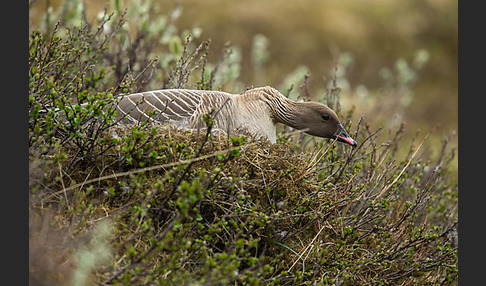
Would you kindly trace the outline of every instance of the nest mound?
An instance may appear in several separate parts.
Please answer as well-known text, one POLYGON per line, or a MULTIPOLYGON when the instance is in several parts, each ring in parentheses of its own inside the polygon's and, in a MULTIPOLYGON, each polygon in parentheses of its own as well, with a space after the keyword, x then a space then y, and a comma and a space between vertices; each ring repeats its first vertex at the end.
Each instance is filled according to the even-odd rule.
POLYGON ((315 152, 297 152, 293 144, 282 142, 274 145, 267 141, 240 134, 229 136, 222 133, 180 129, 164 126, 115 126, 104 130, 91 150, 81 150, 73 141, 58 148, 50 160, 35 163, 36 170, 43 170, 40 184, 31 191, 31 247, 41 254, 32 256, 38 274, 63 277, 76 269, 75 254, 87 248, 94 252, 104 249, 111 254, 110 263, 97 264, 95 281, 106 283, 137 284, 153 281, 160 283, 207 283, 215 285, 242 284, 290 283, 296 286, 323 276, 322 282, 339 281, 345 285, 367 285, 382 281, 393 283, 401 281, 436 281, 452 270, 441 265, 454 263, 455 253, 448 236, 456 226, 456 222, 442 228, 434 227, 435 215, 425 207, 441 200, 441 196, 432 197, 432 186, 443 194, 452 187, 437 181, 423 181, 420 166, 403 163, 396 168, 392 157, 387 164, 377 165, 365 151, 344 154, 336 151, 340 146, 324 144, 315 152), (98 221, 109 221, 109 227, 104 226, 104 242, 99 240, 98 221), (52 267, 67 260, 72 262, 67 271, 52 267), (405 170, 399 182, 391 171, 405 170), (42 224, 42 217, 47 216, 53 223, 49 225, 42 224), (50 243, 42 238, 42 233, 50 233, 50 243), (50 255, 41 257, 42 249, 50 249, 50 255), (396 187, 389 184, 396 181, 396 187))

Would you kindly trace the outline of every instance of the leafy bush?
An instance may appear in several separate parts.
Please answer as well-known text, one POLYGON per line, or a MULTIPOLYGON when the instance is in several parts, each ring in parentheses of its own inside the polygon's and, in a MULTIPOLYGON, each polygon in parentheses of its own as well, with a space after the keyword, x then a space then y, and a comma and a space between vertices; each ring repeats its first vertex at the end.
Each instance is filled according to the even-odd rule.
MULTIPOLYGON (((231 137, 211 133, 211 114, 206 117, 208 132, 175 129, 171 127, 150 125, 120 126, 114 121, 116 96, 151 87, 155 79, 165 87, 214 89, 235 82, 238 64, 228 47, 216 64, 208 63, 209 43, 194 44, 192 36, 176 34, 176 29, 170 21, 156 29, 141 25, 141 33, 131 42, 123 11, 108 16, 105 10, 96 29, 89 25, 65 26, 61 23, 45 33, 37 29, 31 33, 29 61, 30 233, 29 278, 32 284, 47 285, 119 284, 294 285, 326 284, 339 285, 397 285, 408 284, 431 285, 457 285, 457 185, 450 177, 448 166, 456 151, 448 145, 452 137, 444 138, 439 156, 433 160, 428 154, 428 136, 414 138, 404 159, 397 155, 403 147, 403 125, 395 130, 375 129, 362 118, 350 134, 360 143, 356 149, 331 141, 311 138, 282 128, 277 145, 257 140, 244 134, 231 137), (162 43, 164 57, 153 56, 156 35, 165 35, 170 30, 171 40, 162 43), (123 63, 122 58, 130 58, 129 68, 123 63)), ((324 100, 337 109, 339 103, 339 89, 334 78, 324 100)), ((342 116, 350 132, 352 111, 342 116)), ((304 81, 299 91, 306 91, 304 81)))

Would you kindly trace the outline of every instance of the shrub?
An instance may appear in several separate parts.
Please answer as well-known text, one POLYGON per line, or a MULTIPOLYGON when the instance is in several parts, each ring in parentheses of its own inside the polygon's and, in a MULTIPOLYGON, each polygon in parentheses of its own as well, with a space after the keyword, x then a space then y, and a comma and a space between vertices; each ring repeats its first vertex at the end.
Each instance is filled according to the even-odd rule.
MULTIPOLYGON (((457 284, 457 184, 449 178, 448 166, 456 151, 450 145, 451 137, 444 138, 439 156, 434 159, 427 155, 428 135, 414 137, 403 159, 397 153, 403 149, 403 126, 393 129, 374 128, 362 118, 351 133, 360 144, 354 149, 332 141, 290 135, 283 129, 276 145, 244 135, 230 136, 211 134, 211 114, 206 117, 209 132, 181 130, 170 127, 144 124, 133 126, 118 126, 114 120, 114 99, 119 95, 151 86, 155 68, 161 70, 163 87, 192 87, 208 89, 234 81, 236 61, 232 62, 228 49, 216 64, 208 63, 209 43, 194 44, 191 36, 176 35, 173 27, 164 58, 152 56, 154 33, 167 33, 168 24, 155 31, 142 33, 130 43, 123 12, 117 12, 117 20, 105 12, 96 30, 87 24, 76 26, 57 25, 49 32, 33 31, 30 38, 29 135, 30 190, 29 275, 31 283, 57 285, 71 283, 125 284, 290 285, 330 284, 345 285, 457 284), (128 68, 119 60, 135 51, 128 68), (117 49, 119 44, 127 45, 128 49, 117 49)), ((330 104, 339 105, 339 89, 334 78, 325 100, 330 104)), ((350 112, 343 115, 346 128, 351 131, 350 112)), ((304 81, 300 90, 306 91, 304 81)))

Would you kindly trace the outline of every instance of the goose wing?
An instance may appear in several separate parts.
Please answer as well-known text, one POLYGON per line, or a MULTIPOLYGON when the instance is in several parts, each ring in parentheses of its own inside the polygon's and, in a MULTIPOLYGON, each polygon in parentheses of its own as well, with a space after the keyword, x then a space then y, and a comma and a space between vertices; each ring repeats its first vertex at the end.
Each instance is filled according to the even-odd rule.
POLYGON ((183 122, 188 120, 193 116, 203 100, 203 98, 207 91, 197 90, 171 89, 150 91, 121 96, 117 106, 118 115, 117 116, 121 123, 136 123, 149 121, 158 124, 178 122, 183 122))

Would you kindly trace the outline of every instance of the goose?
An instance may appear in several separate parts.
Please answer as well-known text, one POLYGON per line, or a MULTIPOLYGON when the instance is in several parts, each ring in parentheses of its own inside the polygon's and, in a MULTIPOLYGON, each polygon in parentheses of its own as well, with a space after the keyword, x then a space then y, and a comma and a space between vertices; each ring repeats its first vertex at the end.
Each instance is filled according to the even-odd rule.
POLYGON ((240 128, 268 139, 272 143, 276 143, 276 124, 281 123, 314 136, 333 139, 356 147, 357 143, 343 127, 334 111, 326 105, 314 101, 298 102, 289 99, 271 86, 250 89, 240 94, 233 94, 221 91, 216 91, 181 89, 167 89, 148 91, 120 96, 117 107, 117 120, 123 124, 136 124, 142 122, 150 122, 156 124, 166 124, 194 129, 205 127, 202 119, 204 115, 214 111, 213 122, 213 128, 217 128, 227 132, 231 132, 240 128))

